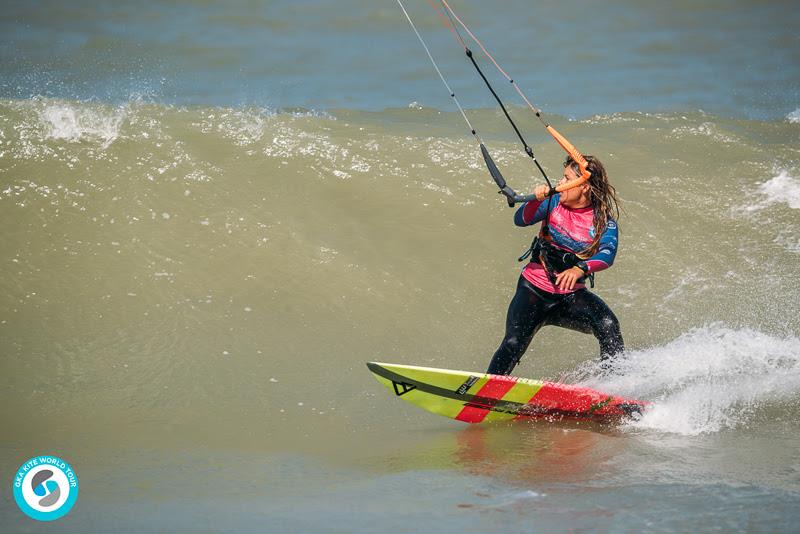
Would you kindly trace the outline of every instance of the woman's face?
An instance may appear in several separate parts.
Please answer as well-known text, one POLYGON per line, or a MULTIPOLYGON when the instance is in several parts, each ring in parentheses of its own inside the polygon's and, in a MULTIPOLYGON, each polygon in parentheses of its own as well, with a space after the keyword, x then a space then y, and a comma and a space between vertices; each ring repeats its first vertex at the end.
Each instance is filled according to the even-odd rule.
MULTIPOLYGON (((577 207, 588 202, 588 197, 584 198, 589 189, 589 185, 586 183, 570 189, 561 193, 560 199, 560 203, 568 207, 577 207)), ((560 185, 580 177, 580 173, 576 172, 571 166, 564 169, 563 178, 557 183, 560 185)))

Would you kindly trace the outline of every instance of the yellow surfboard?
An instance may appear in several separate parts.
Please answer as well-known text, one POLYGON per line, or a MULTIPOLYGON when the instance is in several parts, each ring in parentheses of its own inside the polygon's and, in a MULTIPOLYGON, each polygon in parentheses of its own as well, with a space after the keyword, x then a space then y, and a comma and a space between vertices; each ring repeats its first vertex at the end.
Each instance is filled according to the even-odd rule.
POLYGON ((584 387, 508 376, 375 362, 368 362, 368 367, 377 380, 402 399, 428 411, 454 419, 470 423, 527 418, 609 420, 640 415, 646 402, 606 394, 584 387))

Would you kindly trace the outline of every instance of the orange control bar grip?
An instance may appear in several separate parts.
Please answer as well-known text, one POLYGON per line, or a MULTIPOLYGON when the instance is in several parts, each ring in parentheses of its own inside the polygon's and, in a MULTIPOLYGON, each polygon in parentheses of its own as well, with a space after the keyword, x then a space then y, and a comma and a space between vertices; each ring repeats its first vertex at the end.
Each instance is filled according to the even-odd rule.
POLYGON ((555 140, 578 164, 581 171, 581 176, 575 179, 560 185, 555 188, 559 193, 570 189, 584 183, 591 175, 587 167, 588 163, 582 154, 564 137, 550 125, 545 125, 548 131, 555 140))

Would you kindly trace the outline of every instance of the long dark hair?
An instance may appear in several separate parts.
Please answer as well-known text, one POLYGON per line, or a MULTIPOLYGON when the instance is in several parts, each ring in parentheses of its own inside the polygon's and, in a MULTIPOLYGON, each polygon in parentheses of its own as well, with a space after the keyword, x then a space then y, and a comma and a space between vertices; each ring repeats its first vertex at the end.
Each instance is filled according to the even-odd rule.
MULTIPOLYGON (((601 161, 592 155, 585 156, 587 163, 587 168, 591 174, 588 180, 590 187, 590 198, 593 209, 593 216, 594 238, 591 244, 578 255, 585 258, 594 255, 597 251, 602 233, 606 230, 609 220, 619 218, 620 210, 620 201, 614 187, 609 181, 606 171, 601 161)), ((581 173, 579 166, 570 155, 566 157, 564 168, 571 167, 579 176, 581 173)))

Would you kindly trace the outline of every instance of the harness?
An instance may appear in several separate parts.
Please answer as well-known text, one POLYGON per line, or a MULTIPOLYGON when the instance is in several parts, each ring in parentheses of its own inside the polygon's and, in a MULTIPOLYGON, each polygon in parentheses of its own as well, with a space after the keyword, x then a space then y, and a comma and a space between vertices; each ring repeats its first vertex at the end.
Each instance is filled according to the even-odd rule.
MULTIPOLYGON (((553 243, 547 225, 543 224, 540 234, 534 238, 528 250, 521 256, 517 260, 521 262, 528 258, 530 262, 537 262, 541 264, 545 271, 551 283, 556 285, 556 274, 576 266, 583 262, 582 258, 571 251, 557 247, 553 243)), ((578 279, 578 283, 584 283, 588 277, 590 287, 594 289, 594 273, 590 273, 578 279)))

